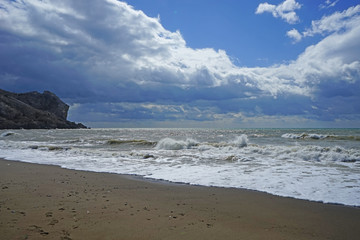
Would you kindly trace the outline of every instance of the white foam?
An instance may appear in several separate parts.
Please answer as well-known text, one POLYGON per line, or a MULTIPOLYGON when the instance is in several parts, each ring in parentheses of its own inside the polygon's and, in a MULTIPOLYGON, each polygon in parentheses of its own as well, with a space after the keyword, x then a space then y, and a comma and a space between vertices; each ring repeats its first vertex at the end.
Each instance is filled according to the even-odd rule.
MULTIPOLYGON (((288 140, 277 137, 287 144, 273 144, 271 140, 261 144, 253 143, 257 140, 244 134, 234 134, 221 136, 218 142, 197 141, 192 139, 199 136, 194 134, 187 138, 185 134, 175 138, 182 138, 186 140, 178 140, 171 138, 161 138, 155 148, 146 146, 142 148, 128 149, 123 146, 104 144, 107 139, 117 139, 114 135, 99 139, 86 136, 73 139, 87 139, 79 141, 66 140, 62 139, 58 140, 48 137, 46 141, 23 140, 15 141, 11 138, 1 138, 0 143, 0 156, 9 159, 44 164, 52 164, 72 169, 125 174, 136 174, 151 178, 209 186, 244 188, 268 192, 274 194, 318 201, 329 202, 360 206, 360 180, 359 176, 360 160, 360 149, 337 146, 331 142, 330 146, 313 145, 324 142, 310 140, 302 145, 302 141, 296 145, 288 144, 288 140), (49 146, 57 146, 56 151, 49 146), (143 156, 153 156, 147 159, 143 156), (30 146, 38 146, 36 149, 30 146)), ((134 139, 134 132, 130 132, 129 137, 123 139, 134 139)), ((143 139, 138 135, 135 139, 143 139)), ((148 141, 157 141, 152 138, 148 141)))
POLYGON ((297 139, 323 139, 329 137, 328 135, 316 134, 310 134, 304 133, 298 134, 290 133, 286 133, 281 136, 282 138, 297 139))
POLYGON ((246 147, 248 144, 248 139, 247 135, 243 134, 239 136, 233 141, 232 142, 234 145, 241 148, 242 147, 246 147))
POLYGON ((306 137, 313 139, 323 139, 329 137, 327 135, 315 134, 310 134, 306 137))
POLYGON ((7 137, 13 135, 15 135, 15 133, 10 131, 6 131, 0 134, 1 139, 2 138, 7 137))
POLYGON ((177 140, 170 138, 164 138, 157 143, 156 147, 157 149, 170 150, 176 150, 187 149, 197 145, 198 143, 198 142, 192 139, 186 139, 185 141, 181 140, 177 140))
POLYGON ((301 138, 301 135, 289 133, 286 133, 281 136, 282 138, 297 139, 301 138))

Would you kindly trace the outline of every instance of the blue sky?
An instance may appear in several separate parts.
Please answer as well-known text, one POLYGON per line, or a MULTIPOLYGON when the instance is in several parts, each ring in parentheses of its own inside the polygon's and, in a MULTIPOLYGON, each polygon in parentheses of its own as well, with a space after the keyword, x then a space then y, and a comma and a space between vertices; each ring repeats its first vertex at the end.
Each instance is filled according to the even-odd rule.
POLYGON ((360 1, 330 0, 280 0, 258 1, 232 0, 129 0, 125 2, 113 0, 94 0, 90 3, 84 0, 43 0, 11 1, 5 0, 0 3, 0 88, 17 92, 51 90, 71 106, 69 114, 70 120, 83 122, 92 127, 360 127, 360 29, 360 1))
MULTIPOLYGON (((319 19, 324 15, 328 15, 337 11, 343 10, 360 3, 360 1, 338 1, 334 7, 321 7, 321 5, 326 5, 326 1, 317 1, 311 0, 297 1, 302 7, 295 11, 299 18, 297 22, 290 24, 277 18, 272 17, 272 13, 262 14, 254 14, 259 4, 267 2, 260 0, 195 0, 153 0, 149 1, 141 0, 130 0, 125 1, 137 9, 144 11, 147 15, 155 18, 159 16, 162 24, 165 28, 171 31, 179 30, 186 41, 188 46, 192 48, 205 48, 224 49, 237 65, 250 67, 267 66, 293 60, 310 44, 316 44, 321 38, 317 36, 295 44, 287 37, 286 32, 296 27, 300 31, 310 27, 311 21, 319 19)), ((283 0, 277 0, 268 2, 275 5, 283 3, 283 0)), ((331 4, 336 1, 330 1, 331 4)))

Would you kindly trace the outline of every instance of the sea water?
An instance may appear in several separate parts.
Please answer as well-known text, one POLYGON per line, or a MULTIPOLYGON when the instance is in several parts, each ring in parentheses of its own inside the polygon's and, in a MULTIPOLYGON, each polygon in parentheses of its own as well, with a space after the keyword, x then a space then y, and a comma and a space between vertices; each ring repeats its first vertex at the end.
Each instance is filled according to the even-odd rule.
POLYGON ((148 178, 198 185, 232 188, 243 188, 262 191, 277 195, 324 202, 360 206, 360 129, 83 129, 79 130, 0 130, 0 157, 10 160, 17 160, 34 163, 56 165, 70 169, 138 175, 148 178))

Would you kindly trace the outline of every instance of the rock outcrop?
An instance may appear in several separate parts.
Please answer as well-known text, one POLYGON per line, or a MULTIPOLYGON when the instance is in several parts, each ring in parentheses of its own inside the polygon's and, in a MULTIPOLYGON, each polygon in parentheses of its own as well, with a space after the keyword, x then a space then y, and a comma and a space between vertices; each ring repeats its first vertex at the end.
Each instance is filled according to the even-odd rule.
POLYGON ((0 129, 45 129, 60 128, 64 129, 69 128, 69 129, 78 128, 87 128, 83 124, 71 122, 66 120, 69 106, 63 102, 54 94, 48 91, 44 91, 42 94, 37 92, 21 93, 19 94, 6 91, 0 89, 0 129))

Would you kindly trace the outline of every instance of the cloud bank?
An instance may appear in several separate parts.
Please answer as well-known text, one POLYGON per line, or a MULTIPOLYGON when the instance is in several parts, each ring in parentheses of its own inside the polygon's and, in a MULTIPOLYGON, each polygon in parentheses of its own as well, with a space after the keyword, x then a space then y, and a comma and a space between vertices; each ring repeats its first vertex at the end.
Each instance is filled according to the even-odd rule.
MULTIPOLYGON (((68 0, 60 1, 45 0, 11 1, 6 0, 0 3, 0 87, 13 91, 46 90, 54 91, 72 105, 71 112, 72 120, 87 122, 127 122, 132 121, 173 122, 217 122, 221 124, 239 124, 247 122, 267 121, 279 119, 306 121, 346 121, 359 120, 360 112, 360 83, 360 21, 357 13, 359 5, 314 22, 302 37, 326 32, 326 36, 318 43, 310 46, 294 60, 287 63, 265 67, 248 68, 236 66, 224 50, 215 50, 211 48, 195 49, 188 47, 180 32, 172 32, 165 29, 158 18, 152 18, 122 2, 114 0, 95 0, 90 4, 84 0, 72 1, 68 0), (333 26, 334 22, 340 24, 340 28, 333 26)), ((292 11, 301 8, 297 2, 287 0, 273 9, 281 17, 291 22, 296 20, 292 11)), ((259 13, 269 11, 273 6, 260 4, 258 8, 259 13)), ((300 40, 300 34, 294 30, 289 36, 300 40)))

